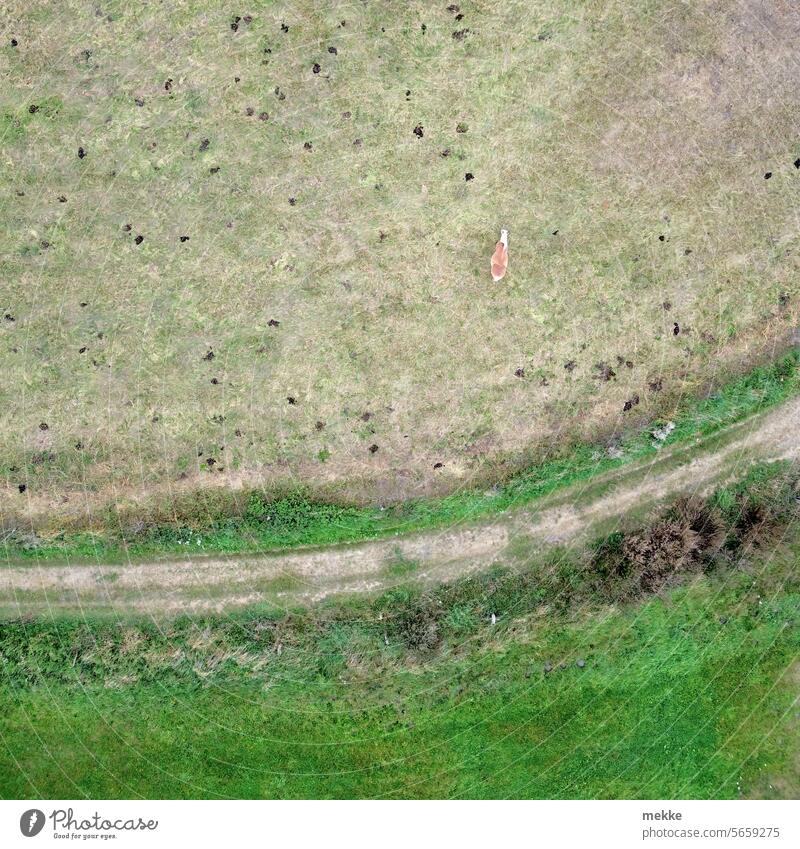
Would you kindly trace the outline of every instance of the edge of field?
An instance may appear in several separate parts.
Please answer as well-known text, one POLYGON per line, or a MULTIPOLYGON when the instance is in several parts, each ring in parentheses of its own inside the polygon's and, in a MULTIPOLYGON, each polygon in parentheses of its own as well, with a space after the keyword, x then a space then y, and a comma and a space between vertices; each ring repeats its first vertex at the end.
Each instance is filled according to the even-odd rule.
POLYGON ((253 553, 357 542, 422 531, 497 515, 509 509, 525 506, 560 489, 600 477, 649 456, 666 455, 672 449, 706 439, 729 426, 772 408, 800 393, 800 346, 795 346, 772 363, 758 367, 703 397, 686 399, 669 421, 654 420, 644 430, 622 437, 610 447, 604 443, 585 444, 569 447, 564 454, 533 466, 490 488, 466 489, 441 498, 417 499, 386 507, 343 504, 313 500, 301 487, 274 498, 258 490, 231 493, 219 504, 208 492, 197 497, 209 499, 198 505, 199 520, 179 520, 171 510, 149 524, 111 507, 97 528, 44 534, 16 522, 0 531, 6 563, 62 561, 120 562, 151 556, 253 553))

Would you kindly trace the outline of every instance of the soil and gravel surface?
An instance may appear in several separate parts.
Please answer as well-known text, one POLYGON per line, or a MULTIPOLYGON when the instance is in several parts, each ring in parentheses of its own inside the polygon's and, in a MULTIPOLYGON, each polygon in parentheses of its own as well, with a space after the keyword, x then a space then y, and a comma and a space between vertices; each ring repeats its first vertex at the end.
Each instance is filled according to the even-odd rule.
POLYGON ((560 492, 537 503, 492 520, 401 537, 321 549, 222 558, 210 556, 117 564, 12 565, 0 571, 0 609, 8 613, 34 613, 45 614, 79 610, 113 614, 176 614, 181 612, 220 611, 247 604, 269 603, 285 606, 316 601, 337 593, 373 591, 402 582, 444 580, 512 559, 521 539, 533 550, 555 544, 578 543, 607 522, 619 521, 675 494, 687 492, 702 494, 727 479, 740 476, 751 462, 800 458, 800 397, 768 413, 748 419, 705 441, 663 450, 658 456, 560 492))

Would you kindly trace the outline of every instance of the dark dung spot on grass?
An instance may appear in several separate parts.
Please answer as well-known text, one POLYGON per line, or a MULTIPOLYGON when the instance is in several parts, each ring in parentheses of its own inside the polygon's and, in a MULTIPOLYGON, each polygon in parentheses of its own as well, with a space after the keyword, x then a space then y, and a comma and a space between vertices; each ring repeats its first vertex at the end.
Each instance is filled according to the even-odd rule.
POLYGON ((523 378, 525 375, 525 371, 523 367, 519 367, 515 370, 514 375, 519 378, 523 378))
POLYGON ((666 311, 670 311, 672 307, 672 305, 670 301, 664 301, 662 304, 662 308, 666 311))
POLYGON ((435 470, 443 468, 444 464, 441 462, 437 462, 432 465, 435 470))
POLYGON ((320 64, 315 62, 312 66, 312 70, 313 74, 318 74, 321 72, 321 68, 320 64))
POLYGON ((360 138, 358 138, 354 140, 353 145, 357 147, 360 147, 362 144, 362 139, 360 138))
POLYGON ((787 307, 790 301, 790 296, 787 291, 779 295, 778 301, 779 305, 783 308, 787 307))
POLYGON ((280 28, 283 33, 288 33, 289 31, 289 27, 285 23, 281 23, 281 27, 280 28))
POLYGON ((680 334, 680 326, 676 321, 673 325, 673 335, 676 336, 680 334))
POLYGON ((314 148, 312 142, 308 141, 306 142, 305 142, 303 146, 305 151, 310 151, 314 148))
POLYGON ((640 400, 638 395, 634 395, 631 399, 625 401, 623 409, 626 412, 631 410, 635 406, 639 404, 640 400))
POLYGON ((208 149, 210 145, 210 141, 207 137, 201 141, 201 142, 198 149, 202 152, 208 150, 208 149))
POLYGON ((379 450, 379 446, 376 444, 372 444, 369 448, 369 453, 374 454, 379 450))
POLYGON ((11 38, 10 43, 11 46, 13 47, 17 47, 18 45, 18 40, 15 38, 11 38))
POLYGON ((576 361, 570 360, 564 364, 565 371, 566 369, 569 373, 573 372, 577 365, 576 361))
POLYGON ((442 151, 440 155, 444 158, 450 157, 451 153, 451 148, 447 148, 442 151))
POLYGON ((219 384, 219 380, 215 377, 210 380, 210 383, 213 385, 217 385, 219 384))
POLYGON ((124 232, 131 232, 132 228, 132 225, 130 224, 125 224, 123 227, 124 232))
POLYGON ((468 132, 468 124, 461 122, 456 125, 456 133, 463 134, 468 132))
POLYGON ((174 79, 170 78, 165 81, 164 86, 165 91, 169 92, 172 88, 173 82, 173 80, 174 79))
POLYGON ((144 237, 141 235, 137 235, 134 240, 135 244, 139 245, 144 241, 144 237))
POLYGON ((325 424, 323 421, 319 420, 315 422, 315 430, 317 431, 321 431, 325 428, 325 424))
POLYGON ((769 171, 764 174, 764 179, 767 180, 771 179, 772 175, 772 173, 773 172, 769 171))
POLYGON ((252 117, 255 113, 255 109, 252 107, 248 107, 245 109, 245 113, 248 117, 252 117))
POLYGON ((179 237, 181 243, 185 243, 185 242, 189 241, 190 237, 187 235, 183 235, 179 237))
POLYGON ((26 484, 22 483, 21 483, 19 484, 18 485, 18 489, 19 493, 23 493, 25 492, 27 488, 26 484))
POLYGON ((83 159, 86 155, 86 151, 83 147, 79 147, 78 150, 77 154, 79 159, 83 159))
POLYGON ((5 321, 10 322, 14 322, 16 321, 15 317, 11 314, 9 313, 5 313, 4 318, 5 321))
POLYGON ((30 105, 28 110, 30 114, 35 114, 39 109, 38 105, 33 104, 31 105, 30 105))
POLYGON ((361 421, 367 422, 371 419, 372 415, 372 413, 368 411, 365 411, 360 417, 361 421))
POLYGON ((64 195, 59 195, 57 199, 59 203, 66 203, 68 198, 64 195))
POLYGON ((143 107, 145 103, 144 99, 139 98, 135 98, 134 102, 135 102, 136 106, 141 107, 143 107))
POLYGON ((241 17, 235 16, 233 20, 230 24, 230 28, 233 32, 237 32, 239 28, 239 22, 241 21, 241 17))
POLYGON ((87 351, 87 347, 85 346, 81 346, 83 347, 79 348, 78 353, 81 354, 85 353, 87 351))
POLYGON ((328 49, 328 53, 334 55, 338 55, 338 51, 336 47, 334 46, 329 46, 328 49))
POLYGON ((261 121, 267 121, 269 118, 268 112, 263 111, 259 113, 258 118, 261 121))
POLYGON ((464 18, 464 14, 462 13, 460 13, 455 16, 455 20, 458 21, 462 20, 464 18))
POLYGON ((474 176, 471 172, 467 172, 465 175, 465 181, 469 182, 473 180, 474 176))
POLYGON ((214 355, 213 349, 209 348, 205 355, 201 358, 205 361, 212 361, 215 357, 215 353, 214 355))
POLYGON ((452 32, 452 38, 457 41, 463 41, 470 32, 471 31, 467 28, 460 30, 452 32))
POLYGON ((658 240, 662 242, 664 242, 666 239, 665 235, 662 234, 658 236, 658 240))
POLYGON ((279 321, 275 319, 270 319, 268 322, 268 326, 273 327, 277 327, 280 325, 280 321, 279 321))
POLYGON ((594 366, 597 372, 595 377, 603 382, 607 382, 616 377, 616 373, 609 364, 601 361, 594 366))
POLYGON ((290 197, 288 200, 289 204, 293 207, 296 203, 296 198, 294 197, 290 197))
POLYGON ((793 164, 796 169, 800 169, 800 158, 799 158, 795 160, 793 164))
POLYGON ((419 138, 423 138, 424 133, 424 129, 422 125, 418 123, 413 130, 413 134, 419 138))
POLYGON ((49 430, 49 426, 48 423, 44 422, 40 422, 39 426, 39 430, 41 431, 45 431, 49 430))
POLYGON ((209 168, 209 173, 211 174, 215 174, 219 172, 220 170, 220 166, 213 166, 209 168))
POLYGON ((286 399, 290 406, 291 405, 296 405, 297 401, 295 397, 291 396, 287 396, 287 399, 286 399))

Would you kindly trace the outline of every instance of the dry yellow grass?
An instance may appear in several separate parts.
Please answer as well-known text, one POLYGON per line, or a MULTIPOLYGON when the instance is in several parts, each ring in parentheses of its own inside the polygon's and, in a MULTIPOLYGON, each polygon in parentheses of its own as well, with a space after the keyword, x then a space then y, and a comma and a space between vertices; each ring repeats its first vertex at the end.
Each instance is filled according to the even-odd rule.
POLYGON ((588 437, 660 411, 754 347, 767 348, 797 321, 798 56, 800 24, 787 3, 769 2, 460 4, 343 3, 324 7, 303 0, 292 4, 252 3, 249 12, 183 1, 150 8, 139 4, 13 3, 2 24, 0 118, 0 310, 0 464, 4 513, 39 508, 81 510, 87 503, 154 488, 292 481, 385 499, 466 484, 485 464, 564 437, 588 437), (485 263, 501 225, 510 227, 514 263, 502 284, 493 285, 485 263))

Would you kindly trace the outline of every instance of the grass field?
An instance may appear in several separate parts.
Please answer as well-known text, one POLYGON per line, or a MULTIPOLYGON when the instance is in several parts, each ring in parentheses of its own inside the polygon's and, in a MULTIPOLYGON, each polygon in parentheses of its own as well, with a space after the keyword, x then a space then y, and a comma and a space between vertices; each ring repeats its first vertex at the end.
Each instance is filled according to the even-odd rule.
POLYGON ((673 410, 677 400, 775 347, 797 321, 798 98, 792 51, 800 23, 783 2, 565 3, 448 4, 253 2, 248 12, 192 1, 153 7, 109 1, 98 7, 77 2, 11 3, 0 18, 0 216, 0 359, 0 463, 4 517, 85 516, 118 500, 155 492, 166 498, 202 486, 308 486, 315 493, 377 502, 451 491, 510 467, 543 459, 554 444, 608 434, 673 410), (487 261, 501 224, 511 229, 511 266, 501 286, 490 283, 487 261))
POLYGON ((146 3, 14 0, 0 9, 0 625, 0 798, 798 798, 799 790, 800 455, 793 425, 800 405, 800 278, 797 194, 800 183, 799 15, 785 0, 553 0, 486 2, 254 0, 245 8, 199 0, 146 3), (493 284, 488 262, 501 227, 510 229, 510 272, 493 284))
POLYGON ((420 499, 387 508, 310 501, 307 488, 298 487, 276 499, 257 489, 232 494, 217 491, 164 502, 145 512, 140 504, 118 502, 112 511, 95 518, 94 527, 63 530, 59 516, 33 533, 26 525, 8 523, 2 542, 7 561, 119 562, 156 555, 232 554, 352 542, 439 528, 443 530, 531 505, 550 494, 579 483, 588 487, 594 480, 639 461, 685 446, 678 462, 689 462, 692 444, 703 446, 738 422, 771 409, 796 396, 800 388, 800 348, 769 366, 757 368, 704 399, 686 399, 673 412, 672 429, 663 440, 652 436, 664 422, 652 422, 646 430, 615 439, 609 444, 566 446, 561 455, 529 469, 490 489, 466 489, 442 498, 420 499))
POLYGON ((620 572, 619 552, 636 551, 654 532, 606 538, 585 554, 563 550, 516 570, 504 568, 425 591, 401 587, 374 599, 350 598, 307 609, 159 620, 93 621, 84 617, 8 621, 0 632, 3 673, 0 688, 0 795, 7 797, 254 797, 797 798, 799 758, 797 726, 800 527, 797 512, 797 469, 765 467, 740 485, 718 491, 705 508, 725 519, 727 542, 710 560, 703 553, 652 596, 630 566, 620 572))

